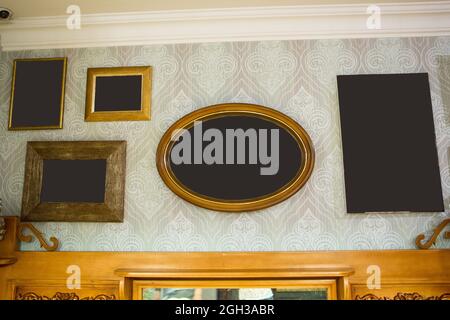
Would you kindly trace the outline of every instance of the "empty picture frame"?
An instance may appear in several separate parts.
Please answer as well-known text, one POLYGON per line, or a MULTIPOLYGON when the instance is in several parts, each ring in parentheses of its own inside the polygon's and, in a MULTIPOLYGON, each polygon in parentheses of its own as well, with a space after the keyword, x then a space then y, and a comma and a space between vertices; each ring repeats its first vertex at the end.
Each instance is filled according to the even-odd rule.
POLYGON ((54 221, 105 222, 123 222, 124 210, 125 177, 126 161, 126 141, 81 141, 69 142, 63 141, 61 142, 28 142, 25 169, 25 176, 21 215, 23 221, 54 221))
POLYGON ((85 121, 127 121, 150 120, 151 90, 151 81, 152 69, 149 65, 139 67, 88 68, 87 83, 85 121))
POLYGON ((67 65, 67 58, 36 58, 32 59, 15 59, 13 65, 13 70, 8 128, 10 130, 59 129, 63 128, 64 101, 65 84, 67 65))

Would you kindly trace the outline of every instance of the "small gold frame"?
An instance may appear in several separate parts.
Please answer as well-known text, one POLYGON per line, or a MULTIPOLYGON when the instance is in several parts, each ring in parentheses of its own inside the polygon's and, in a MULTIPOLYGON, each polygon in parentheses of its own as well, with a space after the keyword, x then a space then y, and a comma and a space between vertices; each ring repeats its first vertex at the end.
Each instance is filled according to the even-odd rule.
POLYGON ((8 130, 12 131, 27 130, 35 130, 58 129, 62 129, 63 127, 64 106, 65 96, 65 88, 67 69, 67 57, 59 58, 33 58, 15 59, 13 63, 13 72, 11 86, 11 93, 9 115, 8 126, 8 130), (17 127, 13 127, 12 122, 13 111, 14 103, 15 83, 16 79, 16 68, 17 62, 24 61, 57 61, 60 60, 64 62, 63 67, 63 71, 61 87, 61 97, 60 106, 59 123, 58 125, 42 126, 31 126, 17 127))
POLYGON ((89 68, 87 74, 86 104, 85 113, 85 121, 90 122, 119 121, 141 121, 150 120, 151 98, 151 88, 152 66, 142 66, 140 67, 122 67, 100 68, 89 68), (132 76, 137 75, 142 77, 141 88, 141 110, 137 111, 94 111, 95 106, 96 78, 101 77, 126 76, 132 76))
POLYGON ((230 212, 254 211, 269 207, 285 200, 297 192, 308 180, 313 170, 315 157, 312 143, 310 138, 306 131, 295 121, 282 113, 270 108, 257 105, 240 103, 228 103, 215 105, 203 108, 193 112, 176 121, 165 133, 161 139, 157 149, 156 158, 156 163, 158 171, 162 179, 169 188, 177 195, 192 204, 212 210, 230 212), (174 174, 170 166, 170 153, 174 144, 172 136, 176 136, 180 129, 187 129, 194 124, 195 121, 202 121, 207 119, 237 115, 250 115, 255 117, 259 117, 273 122, 286 129, 294 138, 297 142, 303 155, 301 166, 295 177, 288 183, 274 192, 257 198, 235 201, 227 201, 208 197, 197 193, 183 185, 174 174))

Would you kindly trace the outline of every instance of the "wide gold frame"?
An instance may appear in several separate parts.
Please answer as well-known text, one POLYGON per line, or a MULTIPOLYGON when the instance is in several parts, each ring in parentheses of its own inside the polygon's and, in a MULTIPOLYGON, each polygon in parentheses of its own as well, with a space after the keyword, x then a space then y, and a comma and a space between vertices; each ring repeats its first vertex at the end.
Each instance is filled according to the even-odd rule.
POLYGON ((85 121, 90 122, 123 121, 139 121, 150 120, 151 100, 151 88, 152 66, 140 66, 138 67, 121 67, 99 68, 89 68, 87 72, 86 104, 85 111, 85 121), (95 92, 96 78, 99 76, 126 76, 137 75, 142 76, 141 97, 141 110, 137 111, 103 111, 99 112, 94 110, 95 92))
POLYGON ((64 108, 65 94, 65 88, 67 69, 67 57, 59 57, 55 58, 33 58, 15 59, 13 63, 13 72, 11 86, 11 92, 9 113, 8 130, 12 131, 27 130, 35 130, 58 129, 62 129, 63 127, 64 108), (16 127, 12 127, 12 118, 14 103, 15 82, 16 74, 16 65, 18 61, 55 61, 60 60, 64 61, 63 74, 61 86, 61 94, 60 111, 60 115, 59 124, 54 126, 38 126, 16 127))
POLYGON ((157 168, 162 179, 169 188, 176 194, 185 200, 195 205, 217 211, 234 212, 253 211, 269 207, 285 200, 294 194, 304 185, 311 175, 314 165, 314 152, 312 143, 308 134, 299 124, 289 117, 273 109, 253 104, 233 103, 227 104, 219 104, 203 108, 193 112, 185 116, 173 124, 166 132, 163 136, 158 146, 156 157, 156 162, 157 168), (198 194, 184 186, 175 176, 170 167, 170 152, 174 144, 172 139, 172 135, 176 136, 180 129, 187 129, 197 121, 240 114, 248 114, 271 121, 288 130, 297 142, 303 155, 302 162, 300 169, 295 177, 287 184, 275 192, 265 196, 243 201, 223 201, 198 194))

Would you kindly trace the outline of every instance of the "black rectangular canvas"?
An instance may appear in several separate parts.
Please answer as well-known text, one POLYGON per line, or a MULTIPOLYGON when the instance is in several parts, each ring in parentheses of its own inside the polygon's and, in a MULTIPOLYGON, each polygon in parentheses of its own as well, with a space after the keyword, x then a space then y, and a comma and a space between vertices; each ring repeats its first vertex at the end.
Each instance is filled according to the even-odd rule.
POLYGON ((43 166, 41 198, 41 202, 81 202, 100 203, 104 202, 105 190, 106 168, 106 159, 86 160, 63 160, 43 159, 43 166))
POLYGON ((444 210, 430 92, 428 74, 424 73, 411 74, 349 75, 337 77, 343 148, 347 213, 408 211, 413 212, 440 212, 444 210))
POLYGON ((12 84, 12 90, 10 112, 9 129, 39 129, 62 128, 62 119, 63 113, 66 60, 65 58, 51 58, 47 59, 19 59, 14 61, 14 72, 12 84))
POLYGON ((128 75, 126 76, 97 76, 95 82, 95 99, 94 108, 95 112, 116 111, 137 111, 141 110, 142 100, 141 96, 142 86, 142 75, 128 75))

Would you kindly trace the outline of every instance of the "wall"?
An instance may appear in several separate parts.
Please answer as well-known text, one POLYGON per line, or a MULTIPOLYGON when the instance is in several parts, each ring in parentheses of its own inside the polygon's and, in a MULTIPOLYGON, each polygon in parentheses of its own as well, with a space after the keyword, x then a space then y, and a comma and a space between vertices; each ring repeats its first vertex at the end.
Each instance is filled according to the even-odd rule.
MULTIPOLYGON (((92 140, 123 139, 128 141, 125 216, 124 224, 70 223, 35 223, 47 236, 54 235, 62 241, 61 250, 136 251, 234 251, 334 250, 351 249, 357 250, 414 248, 414 240, 417 234, 430 231, 450 213, 432 214, 374 214, 346 215, 336 79, 336 74, 429 72, 443 190, 447 209, 450 202, 450 174, 448 156, 450 133, 448 110, 450 103, 450 37, 435 38, 336 40, 231 43, 57 50, 1 53, 0 72, 0 196, 4 201, 3 215, 20 215, 26 140, 92 140), (259 212, 242 214, 224 214, 198 208, 175 196, 160 179, 155 166, 155 153, 159 140, 170 124, 189 112, 201 107, 224 102, 249 102, 276 108, 299 122, 310 133, 316 152, 316 165, 311 178, 303 189, 287 201, 259 212), (7 127, 12 61, 15 57, 67 56, 69 60, 64 129, 49 131, 8 132, 7 127), (153 65, 154 69, 153 79, 152 120, 148 122, 85 123, 84 117, 86 69, 91 66, 153 65)), ((23 250, 40 250, 37 243, 21 245, 23 250)), ((450 247, 450 241, 438 239, 438 247, 450 247)))

